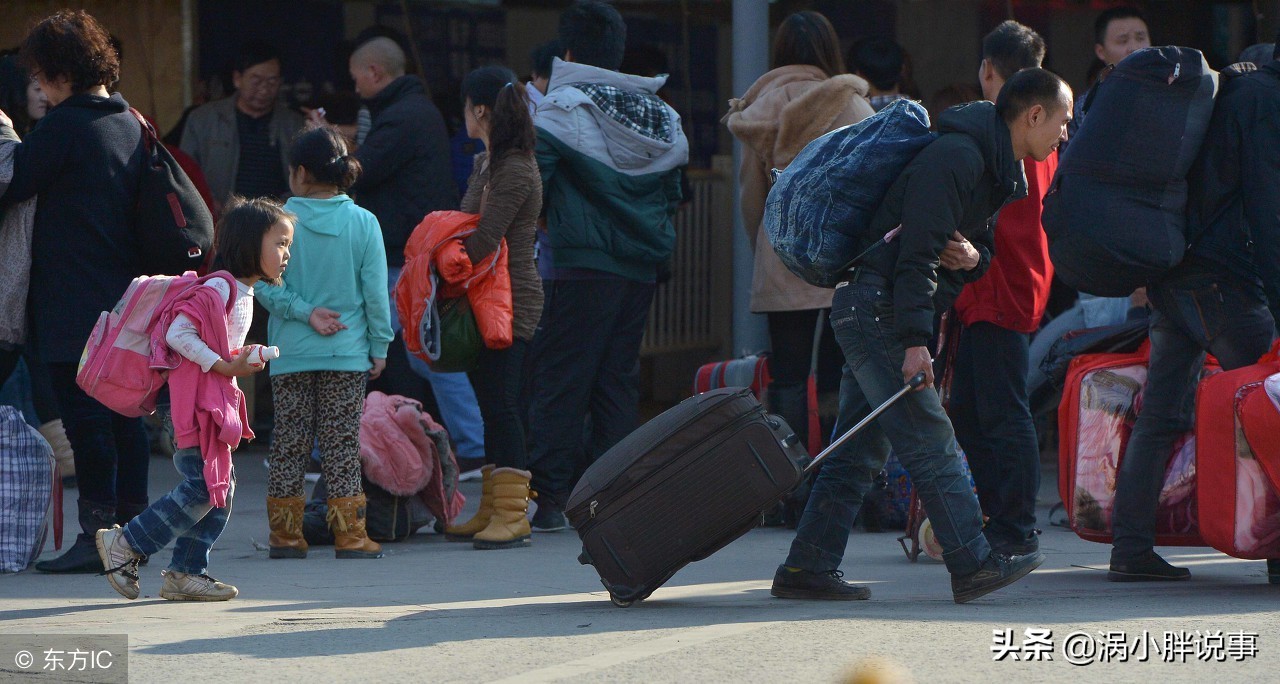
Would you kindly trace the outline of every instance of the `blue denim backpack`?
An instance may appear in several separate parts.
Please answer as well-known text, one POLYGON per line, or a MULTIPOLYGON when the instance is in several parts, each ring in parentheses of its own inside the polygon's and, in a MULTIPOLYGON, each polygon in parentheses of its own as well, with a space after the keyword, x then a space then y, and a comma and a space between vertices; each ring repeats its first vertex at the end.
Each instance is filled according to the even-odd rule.
POLYGON ((793 273, 814 286, 835 287, 862 247, 873 242, 868 234, 873 218, 889 189, 914 156, 937 136, 929 130, 929 114, 920 104, 906 99, 895 101, 876 114, 856 124, 836 129, 810 142, 776 178, 765 203, 764 226, 767 237, 782 262, 793 273))
POLYGON ((1187 247, 1186 210, 1188 191, 1186 178, 1209 129, 1219 78, 1197 49, 1168 46, 1140 49, 1123 60, 1086 96, 1084 121, 1066 149, 1044 203, 1043 225, 1050 242, 1050 255, 1059 279, 1077 290, 1103 297, 1126 296, 1180 263, 1187 247))

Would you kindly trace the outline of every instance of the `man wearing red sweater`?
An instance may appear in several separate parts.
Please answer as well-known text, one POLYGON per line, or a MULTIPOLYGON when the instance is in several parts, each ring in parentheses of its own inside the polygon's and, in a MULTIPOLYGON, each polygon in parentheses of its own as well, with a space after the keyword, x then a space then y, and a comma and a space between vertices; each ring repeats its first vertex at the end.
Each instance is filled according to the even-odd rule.
MULTIPOLYGON (((1037 329, 1047 304, 1052 276, 1047 240, 1041 224, 1042 202, 1059 160, 1056 151, 1041 163, 1029 158, 1024 160, 1029 195, 1002 208, 995 229, 995 254, 987 274, 964 289, 954 306, 963 327, 956 355, 949 411, 959 443, 968 458, 983 512, 989 519, 983 531, 994 552, 1010 555, 1032 554, 1039 548, 1034 528, 1036 499, 1040 477, 1038 443, 1027 395, 1027 368, 1030 333, 1037 329)), ((1020 69, 1038 67, 1045 55, 1045 42, 1032 28, 1007 20, 984 38, 980 78, 985 98, 994 100, 1004 82, 1020 69)))

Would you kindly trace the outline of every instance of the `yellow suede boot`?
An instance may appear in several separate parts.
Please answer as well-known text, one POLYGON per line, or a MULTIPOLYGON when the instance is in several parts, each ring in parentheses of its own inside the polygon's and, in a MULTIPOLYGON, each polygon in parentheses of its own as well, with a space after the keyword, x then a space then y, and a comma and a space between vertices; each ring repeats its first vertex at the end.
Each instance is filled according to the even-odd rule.
POLYGON ((52 447, 57 464, 60 478, 74 478, 76 474, 74 462, 74 453, 65 432, 63 421, 60 419, 44 423, 37 429, 40 433, 52 447))
POLYGON ((485 529, 488 525, 493 512, 493 504, 492 497, 493 491, 492 474, 495 468, 491 463, 481 468, 482 478, 482 492, 478 510, 472 518, 464 523, 452 525, 445 528, 446 539, 450 541, 472 541, 475 534, 485 529))
POLYGON ((370 559, 382 557, 381 546, 367 537, 366 529, 366 498, 363 492, 355 496, 328 499, 328 520, 335 537, 335 556, 340 559, 370 559))
POLYGON ((512 548, 531 545, 531 529, 527 514, 530 492, 531 472, 512 468, 497 468, 492 473, 492 503, 493 511, 488 525, 474 536, 474 548, 486 550, 512 548))
POLYGON ((302 529, 304 509, 304 501, 302 497, 275 498, 267 496, 267 510, 270 530, 269 547, 269 558, 305 558, 309 547, 303 535, 302 529))

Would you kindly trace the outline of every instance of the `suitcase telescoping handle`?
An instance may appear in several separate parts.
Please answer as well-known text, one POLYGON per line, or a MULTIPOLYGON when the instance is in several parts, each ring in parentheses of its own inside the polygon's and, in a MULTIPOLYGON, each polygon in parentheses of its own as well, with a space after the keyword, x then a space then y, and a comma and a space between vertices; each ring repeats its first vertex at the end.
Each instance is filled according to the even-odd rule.
POLYGON ((882 404, 876 408, 849 430, 811 460, 804 470, 806 474, 812 471, 831 453, 862 430, 870 423, 904 396, 919 387, 925 380, 924 372, 920 372, 914 376, 899 390, 882 404))

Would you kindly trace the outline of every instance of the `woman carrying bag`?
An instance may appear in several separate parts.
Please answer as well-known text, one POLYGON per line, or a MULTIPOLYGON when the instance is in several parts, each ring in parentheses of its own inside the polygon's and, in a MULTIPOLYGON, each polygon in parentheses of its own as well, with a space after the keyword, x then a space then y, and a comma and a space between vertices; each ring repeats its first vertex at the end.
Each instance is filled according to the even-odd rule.
POLYGON ((485 427, 486 465, 483 469, 482 499, 477 514, 470 521, 445 529, 450 540, 472 541, 476 549, 504 549, 530 545, 531 527, 526 517, 530 477, 523 424, 517 409, 524 358, 541 314, 543 295, 533 256, 536 222, 542 206, 542 181, 534 155, 535 136, 524 87, 512 71, 499 65, 474 69, 463 82, 464 114, 469 136, 483 140, 487 152, 477 155, 467 192, 460 205, 463 212, 480 214, 478 226, 463 242, 473 264, 481 262, 507 241, 513 314, 513 343, 505 349, 481 348, 474 368, 468 374, 476 393, 485 427))
MULTIPOLYGON (((723 120, 744 148, 739 174, 743 222, 755 251, 751 294, 751 312, 767 314, 771 348, 768 402, 807 443, 806 390, 815 340, 815 322, 823 309, 829 309, 834 291, 810 285, 787 270, 774 252, 763 230, 764 203, 771 186, 771 169, 784 169, 809 142, 837 128, 855 123, 874 114, 866 96, 869 84, 860 77, 846 74, 836 34, 828 20, 818 12, 806 11, 787 16, 774 37, 772 69, 757 80, 740 99, 730 100, 730 110, 723 120)), ((841 363, 830 324, 824 320, 821 346, 823 362, 819 386, 833 386, 841 363)))

